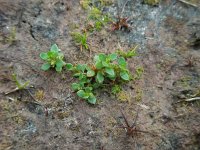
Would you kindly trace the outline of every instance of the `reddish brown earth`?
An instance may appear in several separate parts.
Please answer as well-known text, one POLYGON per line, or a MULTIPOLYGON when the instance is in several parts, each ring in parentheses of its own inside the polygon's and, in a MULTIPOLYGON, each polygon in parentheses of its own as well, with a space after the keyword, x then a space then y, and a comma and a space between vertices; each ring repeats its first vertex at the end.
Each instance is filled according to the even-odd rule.
MULTIPOLYGON (((124 86, 124 93, 127 94, 128 100, 113 96, 103 90, 97 94, 98 104, 92 106, 77 97, 70 87, 73 80, 70 73, 65 71, 59 74, 52 70, 45 72, 40 69, 43 62, 39 57, 40 53, 48 50, 52 44, 56 43, 64 54, 67 62, 74 63, 91 61, 88 50, 81 52, 72 39, 70 33, 84 27, 84 21, 88 15, 82 8, 78 0, 43 0, 0 0, 0 150, 101 150, 133 150, 137 149, 146 150, 200 150, 200 105, 199 100, 188 102, 183 102, 187 99, 194 97, 200 97, 200 10, 198 3, 193 6, 183 2, 167 0, 160 3, 158 7, 147 6, 138 0, 129 2, 124 12, 124 16, 132 15, 129 23, 132 28, 130 32, 121 31, 111 32, 109 25, 102 30, 91 35, 89 39, 92 56, 100 52, 113 52, 120 47, 125 50, 139 44, 138 56, 129 61, 129 68, 134 75, 136 66, 141 66, 145 69, 141 79, 124 86), (120 109, 122 108, 130 123, 134 120, 138 109, 138 128, 150 133, 137 133, 133 138, 126 136, 126 130, 117 127, 124 123, 120 109), (16 86, 12 78, 14 72, 22 82, 30 81, 30 85, 35 86, 28 91, 23 90, 7 95, 3 94, 12 90, 16 86), (15 41, 8 41, 13 29, 16 29, 15 41), (34 99, 39 100, 39 104, 35 103, 34 99), (38 93, 44 92, 44 97, 38 93), (75 24, 79 28, 74 29, 75 24)), ((117 0, 111 5, 106 7, 109 14, 116 14, 117 0)), ((121 7, 123 0, 117 3, 121 7)))

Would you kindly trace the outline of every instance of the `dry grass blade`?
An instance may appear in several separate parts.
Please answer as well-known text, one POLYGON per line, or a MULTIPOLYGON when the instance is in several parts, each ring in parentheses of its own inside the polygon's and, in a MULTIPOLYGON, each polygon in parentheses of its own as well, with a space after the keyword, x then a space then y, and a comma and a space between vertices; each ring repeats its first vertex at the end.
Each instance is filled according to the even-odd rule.
POLYGON ((122 110, 120 108, 121 113, 127 127, 131 127, 130 126, 127 119, 124 114, 122 110))
POLYGON ((147 131, 144 131, 136 128, 138 127, 136 125, 138 124, 136 124, 138 117, 139 111, 139 107, 136 114, 136 115, 134 119, 134 121, 132 125, 130 125, 127 118, 121 109, 120 110, 123 118, 125 122, 125 125, 120 126, 117 128, 122 128, 126 130, 126 133, 127 135, 132 137, 139 132, 142 133, 147 133, 151 135, 155 136, 155 135, 147 131))

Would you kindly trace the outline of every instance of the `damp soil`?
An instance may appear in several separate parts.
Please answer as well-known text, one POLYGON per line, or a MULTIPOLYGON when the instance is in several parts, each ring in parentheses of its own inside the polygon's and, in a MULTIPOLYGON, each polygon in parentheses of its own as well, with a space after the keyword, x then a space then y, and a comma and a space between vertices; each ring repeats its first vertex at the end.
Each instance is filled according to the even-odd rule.
MULTIPOLYGON (((139 0, 128 0, 120 17, 128 17, 129 30, 111 31, 110 23, 100 31, 89 36, 91 56, 87 50, 81 52, 79 47, 75 45, 70 34, 77 28, 83 28, 87 13, 81 6, 79 0, 0 0, 0 150, 136 150, 147 150, 151 149, 158 150, 200 150, 200 100, 186 102, 185 100, 195 97, 200 97, 200 5, 198 0, 163 0, 155 6, 148 5, 139 0), (90 105, 76 96, 70 86, 73 81, 70 73, 66 71, 59 74, 52 70, 45 72, 40 69, 43 62, 39 57, 40 53, 48 50, 55 42, 64 53, 66 62, 74 63, 91 61, 94 55, 101 52, 108 53, 113 52, 118 48, 126 50, 138 45, 137 56, 128 61, 130 70, 133 75, 137 66, 144 67, 144 73, 139 80, 124 85, 123 90, 128 98, 123 99, 118 96, 111 95, 109 91, 102 90, 98 92, 96 105, 90 105), (130 124, 134 119, 138 111, 137 128, 148 132, 135 134, 133 138, 126 135, 126 131, 118 127, 125 122, 119 109, 122 109, 130 124), (18 79, 22 82, 29 81, 30 88, 5 95, 5 93, 11 91, 16 87, 11 74, 16 74, 18 79)), ((108 13, 115 19, 125 4, 125 0, 113 0, 111 4, 102 9, 103 13, 108 13)))

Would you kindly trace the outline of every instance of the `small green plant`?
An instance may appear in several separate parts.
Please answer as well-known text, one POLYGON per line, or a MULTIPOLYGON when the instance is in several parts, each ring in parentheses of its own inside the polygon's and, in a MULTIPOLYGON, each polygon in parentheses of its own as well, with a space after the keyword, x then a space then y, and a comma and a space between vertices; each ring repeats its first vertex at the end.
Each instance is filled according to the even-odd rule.
POLYGON ((79 45, 80 45, 81 52, 83 48, 88 49, 89 49, 89 47, 87 41, 87 35, 85 32, 84 34, 77 32, 72 32, 71 34, 75 42, 79 45))
POLYGON ((113 92, 117 92, 120 90, 120 86, 116 87, 118 85, 131 80, 131 75, 129 70, 128 69, 127 63, 124 57, 120 56, 119 56, 115 53, 109 54, 107 55, 103 53, 100 53, 94 57, 94 61, 93 64, 81 64, 75 65, 75 66, 69 63, 66 64, 67 69, 73 71, 74 75, 78 80, 80 82, 72 84, 72 89, 77 92, 77 95, 83 99, 88 100, 86 101, 94 105, 96 102, 96 98, 94 92, 94 90, 99 89, 97 88, 104 87, 113 86, 113 92))
POLYGON ((17 75, 16 74, 12 74, 12 78, 16 85, 16 88, 10 91, 5 93, 5 95, 6 95, 16 92, 20 90, 27 90, 28 84, 29 86, 29 81, 24 82, 26 83, 22 83, 17 79, 17 75))
POLYGON ((83 9, 87 10, 89 7, 90 2, 91 4, 91 0, 80 0, 80 3, 83 8, 83 9))
POLYGON ((63 53, 61 53, 61 51, 56 44, 52 45, 50 50, 49 51, 45 53, 45 52, 40 53, 40 58, 44 60, 45 61, 47 62, 43 64, 41 68, 41 69, 45 71, 50 69, 51 68, 56 68, 54 69, 58 72, 61 72, 63 67, 66 63, 63 61, 64 57, 63 53))
POLYGON ((136 51, 137 47, 136 45, 135 47, 127 52, 121 50, 117 50, 117 54, 125 58, 125 59, 130 58, 134 56, 138 56, 137 55, 136 51))
POLYGON ((137 80, 141 78, 144 71, 144 68, 140 66, 137 66, 136 68, 136 72, 133 78, 135 80, 137 80))
POLYGON ((96 7, 92 7, 90 11, 89 12, 88 18, 91 19, 99 19, 100 18, 102 14, 101 10, 100 10, 97 8, 96 7))
POLYGON ((117 94, 122 91, 122 89, 120 85, 115 84, 112 88, 112 94, 116 95, 117 94))
POLYGON ((100 31, 104 25, 105 26, 109 21, 110 23, 111 19, 108 15, 102 13, 101 10, 95 7, 92 7, 90 11, 89 10, 88 20, 93 22, 94 26, 92 30, 93 31, 95 30, 100 31))
POLYGON ((16 74, 12 74, 12 77, 15 82, 16 86, 16 89, 20 90, 24 89, 29 85, 29 81, 27 81, 24 83, 19 83, 21 82, 17 79, 17 75, 16 74))

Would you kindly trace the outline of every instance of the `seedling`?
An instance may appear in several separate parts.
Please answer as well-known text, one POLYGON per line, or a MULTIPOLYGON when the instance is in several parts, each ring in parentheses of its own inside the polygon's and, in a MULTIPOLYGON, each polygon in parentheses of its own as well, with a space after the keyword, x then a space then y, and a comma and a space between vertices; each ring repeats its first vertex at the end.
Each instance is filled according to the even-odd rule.
POLYGON ((131 80, 131 76, 129 71, 127 67, 127 63, 124 57, 120 56, 119 56, 115 53, 109 54, 107 55, 103 53, 99 54, 94 57, 94 63, 92 64, 79 64, 74 66, 70 63, 66 64, 67 69, 73 71, 74 73, 74 77, 78 78, 79 82, 77 83, 73 83, 72 85, 72 89, 77 92, 77 95, 82 98, 88 101, 89 103, 94 104, 96 103, 96 98, 94 92, 94 90, 99 88, 111 85, 109 86, 114 86, 113 92, 117 92, 119 87, 114 87, 117 85, 131 80))
POLYGON ((22 83, 17 79, 17 75, 16 74, 12 74, 13 81, 15 82, 16 86, 17 87, 13 90, 6 93, 5 94, 7 95, 11 93, 13 93, 20 90, 26 89, 29 84, 29 81, 24 82, 26 83, 22 83))
POLYGON ((144 71, 144 68, 140 66, 139 66, 137 67, 136 68, 136 72, 134 76, 133 77, 134 80, 137 80, 141 78, 144 71))
POLYGON ((54 69, 58 72, 61 72, 63 67, 66 63, 63 61, 64 57, 63 53, 61 53, 61 51, 56 44, 52 45, 50 50, 48 52, 44 53, 45 52, 40 53, 40 58, 44 60, 45 61, 47 62, 43 64, 41 68, 41 69, 45 71, 50 69, 51 68, 56 68, 54 69))
POLYGON ((94 7, 93 6, 89 12, 88 18, 88 22, 89 20, 91 23, 91 20, 93 25, 92 29, 93 31, 95 30, 100 31, 104 25, 105 26, 108 22, 112 21, 111 20, 109 16, 102 13, 101 10, 97 9, 99 8, 94 7))
POLYGON ((87 40, 87 34, 85 33, 81 34, 83 33, 76 32, 72 32, 71 34, 75 42, 80 46, 80 48, 81 52, 83 48, 88 49, 89 49, 88 43, 87 40))
POLYGON ((29 81, 27 81, 24 83, 19 83, 21 82, 17 79, 17 75, 16 74, 12 74, 13 80, 15 81, 17 88, 17 89, 22 90, 20 89, 24 89, 29 85, 29 81))
POLYGON ((135 46, 135 47, 127 52, 121 50, 117 50, 117 54, 125 58, 125 59, 130 58, 134 56, 137 56, 136 50, 138 46, 135 46))
POLYGON ((20 91, 23 91, 21 90, 28 92, 28 93, 34 101, 22 101, 24 102, 31 103, 42 106, 35 98, 30 91, 31 90, 29 89, 34 87, 29 85, 29 81, 24 82, 26 83, 22 83, 17 79, 17 75, 16 74, 12 74, 13 81, 15 81, 16 87, 15 89, 5 93, 5 95, 6 95, 20 91))

